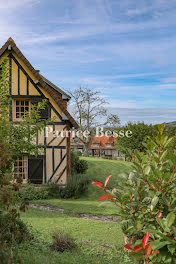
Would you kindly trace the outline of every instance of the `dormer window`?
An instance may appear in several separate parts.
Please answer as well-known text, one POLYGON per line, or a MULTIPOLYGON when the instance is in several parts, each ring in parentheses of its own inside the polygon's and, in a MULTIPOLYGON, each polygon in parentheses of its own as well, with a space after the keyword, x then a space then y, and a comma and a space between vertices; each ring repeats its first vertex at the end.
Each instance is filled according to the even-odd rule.
POLYGON ((30 110, 30 101, 27 99, 16 99, 15 101, 14 99, 13 115, 14 118, 12 119, 16 120, 20 120, 25 117, 25 115, 29 114, 30 110))

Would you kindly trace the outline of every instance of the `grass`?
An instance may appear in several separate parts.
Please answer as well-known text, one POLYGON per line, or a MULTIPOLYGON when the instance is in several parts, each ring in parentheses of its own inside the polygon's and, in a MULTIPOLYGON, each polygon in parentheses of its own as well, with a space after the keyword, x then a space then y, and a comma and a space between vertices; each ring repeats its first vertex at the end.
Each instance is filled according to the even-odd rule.
POLYGON ((126 252, 117 252, 116 249, 112 249, 104 248, 100 246, 83 245, 77 249, 71 252, 65 251, 64 253, 54 252, 48 249, 44 244, 34 243, 26 243, 21 246, 18 250, 22 260, 22 263, 27 264, 83 264, 118 264, 116 263, 125 264, 135 264, 131 262, 126 252))
POLYGON ((18 251, 22 257, 23 263, 28 264, 49 264, 47 263, 53 264, 57 263, 64 264, 74 264, 78 263, 80 264, 84 263, 89 264, 100 264, 131 263, 126 255, 124 257, 121 251, 117 252, 117 249, 104 247, 99 244, 113 245, 120 249, 124 242, 122 232, 118 223, 106 222, 76 218, 77 217, 71 217, 58 213, 29 208, 25 213, 20 213, 23 220, 28 226, 32 226, 33 232, 39 243, 31 243, 23 244, 18 251), (54 252, 49 249, 49 245, 51 242, 51 235, 53 231, 59 229, 61 229, 68 233, 75 238, 78 245, 78 248, 72 252, 66 251, 64 253, 54 252), (85 240, 91 242, 87 244, 81 243, 85 240), (127 262, 124 262, 124 258, 127 258, 127 262))
MULTIPOLYGON (((64 209, 66 213, 72 214, 89 213, 99 215, 103 214, 104 215, 115 215, 117 209, 114 205, 110 203, 106 204, 97 202, 99 197, 104 194, 103 190, 97 187, 90 184, 88 190, 81 198, 77 199, 53 199, 33 201, 35 203, 46 205, 55 206, 64 209)), ((89 167, 86 173, 86 177, 87 175, 91 181, 97 181, 104 182, 107 176, 112 175, 112 176, 107 186, 114 187, 118 180, 122 173, 129 172, 130 170, 130 163, 123 161, 110 160, 95 158, 90 158, 84 157, 83 159, 88 161, 89 167)))
POLYGON ((32 229, 40 234, 40 238, 44 240, 45 242, 49 242, 51 238, 50 234, 57 229, 62 229, 67 232, 72 236, 79 242, 86 240, 91 241, 97 243, 103 243, 113 245, 120 247, 123 245, 123 236, 122 232, 118 223, 112 222, 106 222, 79 218, 67 216, 63 214, 59 213, 29 208, 26 212, 22 214, 22 220, 30 226, 32 226, 32 229))
MULTIPOLYGON (((21 213, 22 218, 27 225, 30 226, 38 242, 33 242, 24 244, 17 250, 22 257, 22 263, 29 264, 53 264, 57 263, 62 264, 111 264, 121 263, 126 264, 132 264, 128 257, 127 253, 121 250, 124 243, 123 235, 120 227, 120 223, 114 222, 106 222, 79 218, 74 216, 80 213, 89 213, 97 215, 116 215, 117 209, 112 203, 104 204, 97 202, 98 197, 105 193, 99 188, 90 184, 87 192, 80 199, 70 199, 66 200, 62 199, 56 199, 33 201, 35 203, 54 206, 61 208, 63 208, 65 213, 59 213, 29 208, 25 213, 21 213), (74 238, 75 238, 78 248, 72 252, 66 251, 64 253, 54 252, 49 249, 49 244, 51 244, 52 234, 56 229, 62 229, 74 238), (117 248, 110 248, 101 245, 103 244, 115 246, 117 248), (85 243, 86 241, 90 243, 85 243)), ((130 171, 130 163, 125 162, 93 158, 82 158, 88 161, 89 167, 86 174, 91 180, 104 182, 107 176, 111 174, 112 178, 108 184, 111 187, 115 185, 122 173, 130 171)))

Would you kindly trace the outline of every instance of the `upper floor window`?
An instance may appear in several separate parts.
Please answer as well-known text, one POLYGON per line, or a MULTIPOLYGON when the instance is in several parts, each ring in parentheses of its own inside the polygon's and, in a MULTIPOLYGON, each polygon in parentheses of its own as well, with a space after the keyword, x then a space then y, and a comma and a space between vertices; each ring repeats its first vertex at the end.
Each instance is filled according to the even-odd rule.
POLYGON ((14 100, 14 102, 13 115, 15 120, 19 120, 23 118, 24 116, 25 118, 25 115, 29 114, 30 110, 30 102, 29 100, 21 99, 19 100, 18 99, 14 100))

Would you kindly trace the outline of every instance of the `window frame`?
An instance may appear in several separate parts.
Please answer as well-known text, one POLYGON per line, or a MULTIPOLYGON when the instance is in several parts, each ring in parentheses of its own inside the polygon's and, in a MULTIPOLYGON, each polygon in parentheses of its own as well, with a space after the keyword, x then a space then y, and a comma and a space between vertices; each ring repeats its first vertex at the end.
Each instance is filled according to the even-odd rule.
POLYGON ((14 177, 15 181, 19 176, 23 181, 27 181, 28 179, 28 157, 27 155, 23 155, 19 158, 18 158, 14 164, 14 177))
MULTIPOLYGON (((12 113, 13 121, 22 121, 23 119, 21 116, 19 117, 16 116, 17 112, 17 106, 18 108, 17 103, 17 102, 21 102, 24 101, 24 102, 28 101, 28 110, 29 108, 28 112, 30 116, 31 102, 32 101, 28 98, 14 98, 12 102, 12 113)), ((23 107, 20 103, 19 105, 19 109, 21 109, 23 107)), ((23 112, 19 111, 19 115, 20 114, 23 112)), ((27 107, 27 105, 26 107, 24 103, 24 108, 27 107)))

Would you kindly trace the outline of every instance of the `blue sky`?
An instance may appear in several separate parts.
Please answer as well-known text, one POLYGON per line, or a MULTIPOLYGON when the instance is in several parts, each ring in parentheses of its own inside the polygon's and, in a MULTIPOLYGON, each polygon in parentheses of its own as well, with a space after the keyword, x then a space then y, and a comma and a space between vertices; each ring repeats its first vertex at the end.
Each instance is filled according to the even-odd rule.
POLYGON ((119 114, 122 122, 143 120, 148 123, 168 122, 176 120, 176 0, 68 0, 5 0, 0 0, 0 43, 3 44, 9 36, 13 37, 17 45, 33 65, 38 70, 62 89, 75 89, 81 85, 100 90, 103 97, 110 102, 108 107, 111 112, 119 114))

